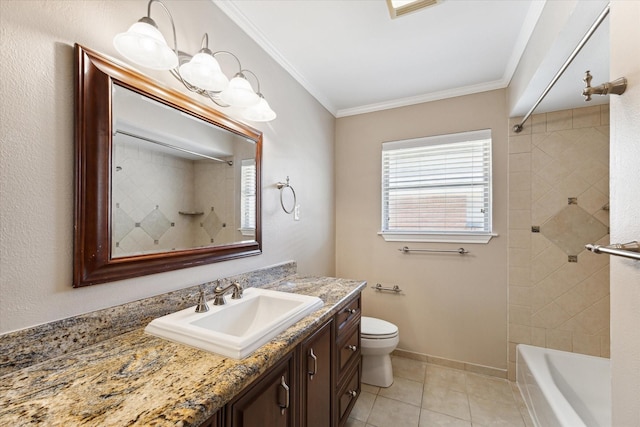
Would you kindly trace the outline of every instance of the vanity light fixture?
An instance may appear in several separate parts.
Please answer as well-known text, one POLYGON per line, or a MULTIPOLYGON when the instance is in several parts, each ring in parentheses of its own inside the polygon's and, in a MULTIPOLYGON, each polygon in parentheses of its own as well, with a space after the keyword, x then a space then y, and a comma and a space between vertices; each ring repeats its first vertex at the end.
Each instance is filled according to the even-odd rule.
POLYGON ((258 122, 265 122, 275 119, 276 115, 260 92, 260 83, 255 73, 243 68, 237 56, 227 51, 212 52, 208 46, 208 33, 203 34, 201 51, 193 55, 178 50, 175 26, 171 13, 161 0, 150 0, 147 9, 147 15, 131 26, 127 32, 118 34, 114 38, 113 42, 117 51, 130 61, 141 66, 157 70, 167 70, 189 90, 207 97, 218 106, 225 107, 233 106, 242 109, 241 114, 245 119, 258 122), (151 7, 152 3, 157 3, 164 9, 171 23, 173 38, 173 49, 169 47, 151 16, 151 7), (230 81, 222 71, 216 57, 224 54, 232 56, 238 64, 238 71, 230 81), (257 83, 258 90, 256 93, 245 74, 251 74, 257 83))

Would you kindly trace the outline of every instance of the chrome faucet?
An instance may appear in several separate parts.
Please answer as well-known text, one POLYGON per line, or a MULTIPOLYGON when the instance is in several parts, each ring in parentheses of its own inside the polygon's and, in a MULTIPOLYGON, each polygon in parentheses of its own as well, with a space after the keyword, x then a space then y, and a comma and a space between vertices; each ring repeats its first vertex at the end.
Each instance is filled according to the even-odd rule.
POLYGON ((224 305, 226 302, 224 296, 230 289, 233 291, 232 295, 232 299, 241 299, 243 294, 243 288, 241 284, 237 282, 234 282, 229 285, 225 287, 222 287, 219 282, 214 290, 214 298, 213 305, 224 305))

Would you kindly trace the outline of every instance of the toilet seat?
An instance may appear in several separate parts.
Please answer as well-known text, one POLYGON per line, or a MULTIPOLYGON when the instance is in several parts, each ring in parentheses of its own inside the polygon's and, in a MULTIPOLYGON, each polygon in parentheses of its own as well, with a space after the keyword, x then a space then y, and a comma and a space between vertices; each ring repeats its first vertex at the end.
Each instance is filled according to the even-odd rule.
POLYGON ((386 339, 398 337, 398 330, 397 326, 389 322, 380 319, 363 316, 361 318, 361 337, 367 339, 386 339))

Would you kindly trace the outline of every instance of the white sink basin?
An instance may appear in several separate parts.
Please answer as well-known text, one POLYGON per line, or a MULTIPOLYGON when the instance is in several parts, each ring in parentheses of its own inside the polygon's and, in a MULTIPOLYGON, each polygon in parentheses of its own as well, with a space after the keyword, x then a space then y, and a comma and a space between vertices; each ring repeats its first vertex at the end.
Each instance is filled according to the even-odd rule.
POLYGON ((234 300, 227 294, 225 305, 214 306, 212 300, 209 304, 210 310, 203 313, 195 313, 195 306, 153 320, 145 327, 145 332, 156 336, 236 359, 241 359, 248 356, 261 346, 265 344, 281 332, 314 311, 323 306, 323 301, 317 297, 257 288, 249 288, 244 290, 243 298, 234 300))

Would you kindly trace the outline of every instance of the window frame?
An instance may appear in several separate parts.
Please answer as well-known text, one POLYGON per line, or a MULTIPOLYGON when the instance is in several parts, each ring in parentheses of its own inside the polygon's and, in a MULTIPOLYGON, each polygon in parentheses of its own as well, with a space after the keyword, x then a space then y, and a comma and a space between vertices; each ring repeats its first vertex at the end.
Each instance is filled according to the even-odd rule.
MULTIPOLYGON (((493 229, 493 142, 491 129, 480 130, 424 137, 395 141, 383 142, 381 149, 381 230, 377 233, 387 241, 400 242, 426 242, 449 243, 474 243, 485 244, 489 242, 491 238, 497 236, 493 229), (385 151, 390 151, 408 148, 414 148, 485 140, 489 139, 488 154, 488 164, 489 169, 487 185, 485 189, 488 193, 488 200, 486 204, 488 211, 484 225, 488 225, 488 230, 472 231, 432 230, 389 230, 386 215, 385 203, 388 199, 385 193, 389 191, 385 177, 385 151)), ((451 185, 443 185, 442 188, 451 188, 451 185)), ((483 163, 487 161, 487 159, 483 159, 483 163)))
POLYGON ((240 177, 240 226, 239 230, 243 236, 255 236, 256 224, 256 216, 257 190, 256 185, 257 181, 256 172, 257 171, 255 158, 241 160, 240 177), (247 181, 248 171, 253 177, 252 182, 247 181), (250 223, 253 219, 253 224, 250 223))

